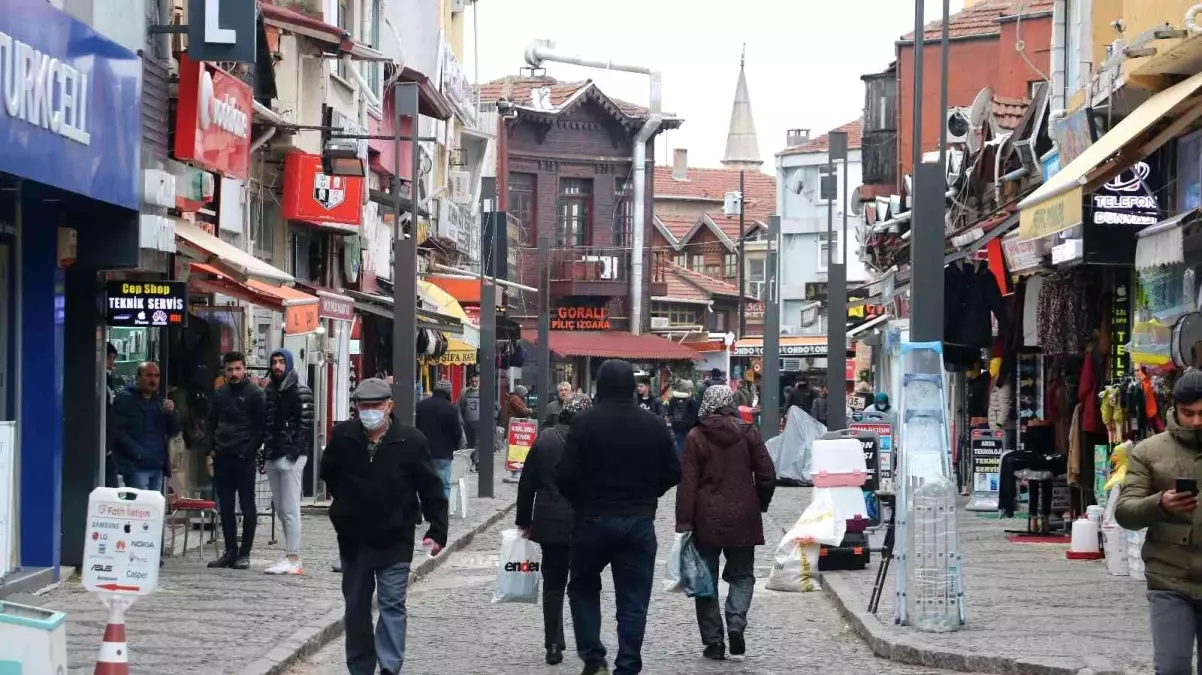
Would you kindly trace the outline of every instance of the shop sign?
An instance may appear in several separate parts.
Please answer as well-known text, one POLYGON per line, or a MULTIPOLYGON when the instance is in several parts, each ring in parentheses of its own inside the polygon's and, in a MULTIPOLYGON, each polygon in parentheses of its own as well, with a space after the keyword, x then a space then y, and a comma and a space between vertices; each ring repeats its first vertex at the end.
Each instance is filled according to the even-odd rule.
MULTIPOLYGON (((469 214, 467 209, 449 199, 439 199, 440 207, 439 222, 437 227, 439 237, 456 243, 458 249, 464 234, 469 231, 468 222, 469 214)), ((464 253, 467 249, 459 249, 464 253)))
POLYGON ((106 325, 114 327, 152 327, 187 326, 187 281, 108 281, 106 285, 106 325))
POLYGON ((565 306, 554 309, 550 321, 550 330, 573 331, 606 331, 612 329, 608 309, 604 307, 588 306, 565 306))
POLYGON ((749 322, 755 322, 764 320, 765 310, 765 304, 761 301, 746 302, 744 314, 749 322))
POLYGON ((251 115, 253 103, 250 85, 209 63, 198 62, 183 54, 179 58, 180 82, 176 124, 175 157, 182 161, 193 162, 220 174, 244 180, 249 178, 251 115))
POLYGON ((457 112, 470 127, 475 128, 476 124, 476 114, 475 103, 470 83, 452 50, 444 43, 444 61, 442 90, 447 96, 457 112))
POLYGON ((136 211, 140 205, 141 92, 142 67, 140 58, 44 0, 6 0, 0 14, 0 85, 6 93, 4 106, 0 111, 0 137, 5 140, 0 156, 0 172, 22 177, 136 211))
POLYGON ((1158 192, 1162 184, 1149 161, 1139 161, 1130 168, 1119 173, 1090 196, 1091 213, 1088 222, 1097 226, 1130 226, 1137 230, 1160 221, 1160 203, 1158 192))
POLYGON ((1055 234, 1080 224, 1083 218, 1083 195, 1081 187, 1076 187, 1061 195, 1052 198, 1031 207, 1023 208, 1020 212, 1020 240, 1027 241, 1055 234))
MULTIPOLYGON (((806 343, 802 344, 796 343, 789 344, 784 342, 783 337, 779 352, 782 357, 826 357, 828 352, 826 342, 817 343, 806 343)), ((736 342, 731 354, 736 357, 762 357, 764 352, 762 341, 758 340, 754 343, 744 344, 736 342)))
POLYGON ((869 447, 870 440, 865 440, 865 436, 860 436, 861 443, 868 472, 878 482, 878 489, 891 489, 892 485, 893 448, 892 444, 893 428, 891 423, 872 421, 857 421, 849 423, 848 428, 854 431, 875 434, 875 442, 869 447))
POLYGON ((165 506, 165 498, 158 492, 125 488, 101 488, 93 489, 89 496, 81 578, 83 587, 90 592, 108 595, 143 596, 153 594, 158 582, 165 506))
POLYGON ((302 305, 290 305, 284 307, 285 335, 300 335, 310 333, 316 330, 319 324, 319 303, 310 302, 302 305))
POLYGON ((994 511, 998 510, 1000 487, 1000 467, 1001 457, 1004 451, 1004 432, 997 430, 974 429, 971 434, 970 443, 970 453, 972 484, 972 495, 967 510, 994 511))
POLYGON ((361 223, 364 203, 365 181, 364 177, 348 176, 330 176, 322 173, 321 156, 300 152, 291 152, 285 158, 282 213, 285 219, 316 223, 335 224, 357 226, 361 223))
POLYGON ((476 354, 475 350, 467 351, 456 351, 452 350, 447 352, 437 359, 431 359, 427 362, 442 365, 468 365, 476 363, 476 354))
MULTIPOLYGON (((329 114, 328 125, 348 135, 367 136, 369 131, 356 120, 331 107, 326 107, 329 114)), ((355 140, 358 148, 357 153, 366 167, 369 157, 369 147, 367 138, 345 140, 355 140)))
POLYGON ((1090 110, 1087 106, 1079 109, 1052 124, 1051 135, 1057 145, 1061 165, 1066 165, 1070 163, 1093 144, 1095 139, 1095 130, 1090 115, 1090 110))
POLYGON ((1112 380, 1124 378, 1129 371, 1126 344, 1130 341, 1131 319, 1131 302, 1130 283, 1125 280, 1115 282, 1112 299, 1110 326, 1110 341, 1109 366, 1110 376, 1112 380))
POLYGON ((1007 268, 1011 274, 1026 270, 1039 267, 1042 261, 1050 252, 1048 248, 1049 240, 1041 239, 1023 241, 1018 233, 1013 233, 1002 238, 1002 248, 1007 268))
POLYGON ((509 420, 509 425, 507 431, 507 445, 506 470, 513 472, 521 471, 531 448, 538 433, 538 424, 536 420, 527 418, 514 418, 509 420))
POLYGON ((244 0, 188 0, 188 51, 190 56, 199 61, 217 61, 255 63, 257 54, 257 8, 255 3, 249 3, 244 0))
POLYGON ((347 297, 319 290, 317 294, 319 299, 319 318, 347 321, 354 321, 354 301, 347 297))

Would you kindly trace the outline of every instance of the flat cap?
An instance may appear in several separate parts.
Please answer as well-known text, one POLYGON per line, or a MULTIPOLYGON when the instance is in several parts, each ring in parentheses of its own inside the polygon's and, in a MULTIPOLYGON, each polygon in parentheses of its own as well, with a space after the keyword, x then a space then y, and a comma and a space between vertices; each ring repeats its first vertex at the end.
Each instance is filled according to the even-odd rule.
POLYGON ((377 378, 369 378, 362 381, 352 394, 352 401, 358 401, 369 402, 390 400, 392 397, 391 387, 383 379, 377 378))

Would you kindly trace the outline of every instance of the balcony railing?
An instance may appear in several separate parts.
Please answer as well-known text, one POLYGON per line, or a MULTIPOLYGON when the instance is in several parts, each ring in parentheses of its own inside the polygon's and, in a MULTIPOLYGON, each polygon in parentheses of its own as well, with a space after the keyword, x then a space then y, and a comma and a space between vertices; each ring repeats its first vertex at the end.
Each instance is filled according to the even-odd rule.
POLYGON ((629 280, 631 250, 627 248, 603 247, 574 247, 551 250, 550 282, 567 282, 590 283, 597 282, 626 284, 629 280))

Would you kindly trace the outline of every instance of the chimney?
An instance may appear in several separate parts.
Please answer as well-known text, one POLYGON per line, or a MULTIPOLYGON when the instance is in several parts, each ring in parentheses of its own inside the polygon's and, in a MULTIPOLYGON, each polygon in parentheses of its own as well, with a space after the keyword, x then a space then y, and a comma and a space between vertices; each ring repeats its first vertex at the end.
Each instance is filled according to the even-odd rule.
POLYGON ((794 147, 802 144, 806 142, 810 139, 810 129, 799 129, 791 129, 787 130, 787 136, 786 147, 794 147))
POLYGON ((688 180, 688 170, 687 149, 683 148, 676 148, 673 153, 673 165, 672 176, 673 180, 682 181, 688 180))

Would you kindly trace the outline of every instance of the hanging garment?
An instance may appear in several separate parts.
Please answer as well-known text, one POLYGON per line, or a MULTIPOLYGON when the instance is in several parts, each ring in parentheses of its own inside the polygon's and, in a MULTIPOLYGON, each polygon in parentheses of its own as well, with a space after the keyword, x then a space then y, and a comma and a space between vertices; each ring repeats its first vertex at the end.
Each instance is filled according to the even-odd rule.
POLYGON ((1078 404, 1074 409, 1069 428, 1067 470, 1069 484, 1077 484, 1080 478, 1081 456, 1081 427, 1082 405, 1078 404))
POLYGON ((1078 355, 1091 335, 1093 324, 1090 320, 1091 306, 1088 295, 1088 288, 1091 277, 1088 273, 1071 270, 1050 275, 1041 285, 1036 312, 1037 316, 1039 343, 1046 356, 1078 355))
POLYGON ((993 342, 993 320, 997 321, 999 333, 1004 335, 1009 329, 1006 308, 995 277, 987 266, 955 263, 945 267, 944 342, 976 349, 988 348, 993 342))
POLYGON ((1008 381, 1002 381, 999 385, 993 388, 990 396, 988 408, 988 415, 990 427, 997 429, 1004 428, 1009 424, 1014 408, 1013 384, 1008 381))
POLYGON ((1041 276, 1034 276, 1029 278, 1024 286, 1021 318, 1022 340, 1022 346, 1031 347, 1040 347, 1039 338, 1038 310, 1041 291, 1045 279, 1041 276))

